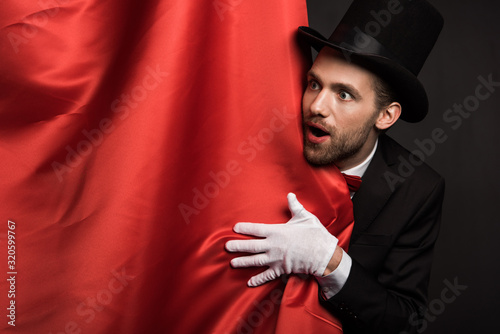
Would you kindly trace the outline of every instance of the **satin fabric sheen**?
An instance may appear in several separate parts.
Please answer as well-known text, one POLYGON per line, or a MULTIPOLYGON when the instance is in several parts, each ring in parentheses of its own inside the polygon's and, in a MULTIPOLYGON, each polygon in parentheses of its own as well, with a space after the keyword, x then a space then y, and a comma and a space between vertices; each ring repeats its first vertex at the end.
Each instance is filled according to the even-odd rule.
POLYGON ((284 223, 290 218, 286 201, 287 192, 295 192, 305 208, 313 213, 339 238, 341 247, 347 247, 353 223, 351 202, 345 182, 336 168, 312 168, 302 158, 300 115, 304 73, 308 66, 295 42, 296 27, 307 24, 306 5, 302 0, 257 1, 233 0, 199 1, 64 0, 6 1, 0 5, 0 227, 1 244, 0 327, 2 333, 310 333, 322 330, 341 334, 340 323, 318 305, 318 287, 313 278, 292 275, 287 282, 281 278, 257 288, 246 287, 247 280, 265 268, 231 269, 229 261, 238 254, 228 254, 223 248, 226 241, 242 237, 231 231, 237 221, 284 223), (15 222, 15 296, 7 296, 12 286, 7 283, 7 221, 15 222), (15 327, 9 324, 9 304, 15 301, 15 327))

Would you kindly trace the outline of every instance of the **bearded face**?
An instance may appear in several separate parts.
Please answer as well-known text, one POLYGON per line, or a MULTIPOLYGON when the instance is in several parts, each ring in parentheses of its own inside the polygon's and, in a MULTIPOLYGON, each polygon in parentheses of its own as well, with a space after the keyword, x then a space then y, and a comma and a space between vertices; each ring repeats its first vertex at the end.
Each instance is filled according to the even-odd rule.
POLYGON ((317 57, 307 76, 308 84, 303 96, 303 106, 304 155, 308 162, 315 165, 335 164, 342 169, 350 168, 363 161, 365 156, 370 152, 377 135, 378 130, 375 125, 381 113, 376 109, 376 95, 373 84, 375 77, 372 73, 354 64, 348 62, 335 51, 324 47, 317 57))

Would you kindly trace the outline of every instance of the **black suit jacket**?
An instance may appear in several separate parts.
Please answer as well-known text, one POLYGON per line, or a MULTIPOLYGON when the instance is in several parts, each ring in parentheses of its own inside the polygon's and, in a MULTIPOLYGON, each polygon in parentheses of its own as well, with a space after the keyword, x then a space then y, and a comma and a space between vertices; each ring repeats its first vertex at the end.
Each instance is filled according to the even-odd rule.
POLYGON ((412 333, 417 331, 420 318, 426 304, 433 249, 438 234, 444 190, 444 179, 419 159, 386 135, 380 135, 376 152, 364 175, 361 187, 353 198, 355 221, 348 253, 354 261, 346 283, 339 293, 328 300, 321 299, 324 306, 341 319, 346 334, 357 333, 400 333, 404 331, 412 333))

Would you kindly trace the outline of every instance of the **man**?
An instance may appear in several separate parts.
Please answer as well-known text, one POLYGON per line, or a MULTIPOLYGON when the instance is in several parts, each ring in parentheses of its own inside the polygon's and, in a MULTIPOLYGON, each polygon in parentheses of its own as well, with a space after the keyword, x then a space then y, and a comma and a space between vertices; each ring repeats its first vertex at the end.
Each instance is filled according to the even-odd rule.
POLYGON ((258 254, 232 259, 232 267, 269 266, 264 272, 251 278, 248 285, 257 286, 284 274, 301 273, 314 275, 320 284, 320 302, 342 321, 345 333, 389 333, 416 332, 426 304, 433 249, 438 233, 445 181, 422 161, 387 136, 385 132, 400 118, 409 122, 418 122, 424 118, 428 109, 426 92, 416 77, 439 35, 443 22, 441 15, 426 1, 355 0, 336 29, 328 40, 309 27, 300 27, 299 32, 319 53, 307 75, 308 84, 303 96, 304 156, 313 165, 335 164, 346 176, 348 183, 357 176, 362 180, 361 186, 350 188, 353 202, 355 222, 348 253, 337 245, 337 239, 328 233, 314 215, 306 211, 292 194, 288 196, 292 219, 286 224, 264 224, 238 223, 234 232, 256 236, 265 239, 229 241, 225 247, 230 251, 241 251, 258 254), (412 164, 411 172, 400 175, 402 164, 412 164))

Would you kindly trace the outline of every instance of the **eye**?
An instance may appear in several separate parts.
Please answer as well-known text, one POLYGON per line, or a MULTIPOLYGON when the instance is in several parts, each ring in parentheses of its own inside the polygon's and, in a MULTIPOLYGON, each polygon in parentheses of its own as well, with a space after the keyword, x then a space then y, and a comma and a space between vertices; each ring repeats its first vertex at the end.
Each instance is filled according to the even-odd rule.
POLYGON ((317 90, 321 88, 318 82, 314 80, 310 80, 309 83, 309 88, 313 90, 317 90))
POLYGON ((354 97, 349 93, 345 91, 341 91, 339 92, 339 96, 342 100, 349 101, 354 100, 354 97))

